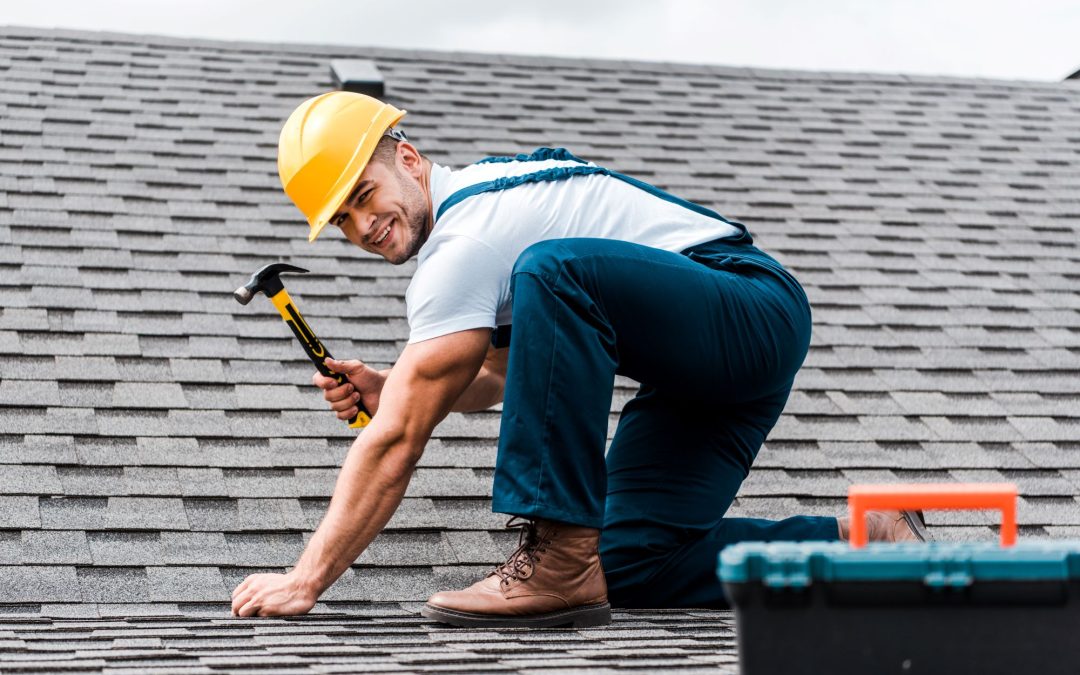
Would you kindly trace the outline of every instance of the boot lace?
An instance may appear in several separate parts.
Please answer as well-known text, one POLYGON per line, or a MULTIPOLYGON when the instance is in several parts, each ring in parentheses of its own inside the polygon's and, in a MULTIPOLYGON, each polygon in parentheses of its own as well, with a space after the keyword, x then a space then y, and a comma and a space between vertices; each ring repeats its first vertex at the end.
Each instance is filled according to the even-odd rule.
POLYGON ((516 516, 507 521, 506 528, 519 529, 519 545, 510 555, 507 561, 496 567, 491 574, 499 575, 501 586, 507 586, 514 580, 525 580, 531 577, 537 564, 541 559, 540 554, 546 551, 551 540, 540 535, 535 521, 516 516))

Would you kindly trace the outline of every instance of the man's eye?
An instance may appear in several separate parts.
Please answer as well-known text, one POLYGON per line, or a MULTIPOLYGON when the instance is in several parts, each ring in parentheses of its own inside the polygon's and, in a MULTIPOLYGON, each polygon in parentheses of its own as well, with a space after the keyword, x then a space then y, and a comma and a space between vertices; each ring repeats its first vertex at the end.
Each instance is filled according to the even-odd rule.
POLYGON ((364 202, 367 198, 373 191, 374 190, 368 190, 360 195, 358 198, 356 203, 360 203, 364 202))

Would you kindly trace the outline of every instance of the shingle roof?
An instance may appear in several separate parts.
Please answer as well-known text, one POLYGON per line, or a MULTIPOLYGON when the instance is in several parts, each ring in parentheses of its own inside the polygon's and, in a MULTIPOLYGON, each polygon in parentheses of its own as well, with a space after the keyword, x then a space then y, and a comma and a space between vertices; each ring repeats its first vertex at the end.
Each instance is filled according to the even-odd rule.
MULTIPOLYGON (((58 654, 87 666, 216 668, 258 663, 337 668, 365 654, 365 669, 523 669, 714 667, 734 655, 729 613, 621 614, 610 631, 495 634, 445 631, 405 613, 431 592, 464 584, 506 554, 511 542, 489 503, 499 411, 450 416, 435 433, 400 510, 379 539, 326 595, 311 622, 225 620, 230 590, 248 573, 291 565, 325 509, 351 436, 310 389, 311 367, 267 302, 240 307, 230 294, 258 265, 283 257, 314 272, 289 284, 307 318, 335 354, 388 366, 407 338, 402 297, 412 266, 392 267, 331 237, 308 246, 303 222, 278 187, 274 152, 281 122, 300 100, 330 87, 330 58, 372 58, 385 76, 389 100, 410 110, 404 128, 432 160, 457 167, 482 157, 553 145, 647 180, 748 224, 760 245, 796 272, 814 305, 814 342, 789 403, 733 508, 732 515, 839 514, 851 482, 1004 480, 1019 483, 1021 535, 1076 536, 1080 529, 1080 237, 1080 91, 1073 84, 810 72, 401 50, 223 42, 8 27, 0 30, 0 545, 1 662, 56 669, 58 654)), ((940 538, 989 539, 995 530, 990 514, 932 511, 928 521, 940 538)), ((620 379, 611 421, 633 385, 620 379)))

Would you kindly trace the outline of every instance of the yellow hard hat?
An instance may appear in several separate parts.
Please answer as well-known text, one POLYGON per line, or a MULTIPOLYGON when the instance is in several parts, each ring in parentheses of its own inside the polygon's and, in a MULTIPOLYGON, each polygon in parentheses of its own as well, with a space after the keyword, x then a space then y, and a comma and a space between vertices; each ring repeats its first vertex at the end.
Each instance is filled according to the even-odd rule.
POLYGON ((344 202, 366 166, 383 134, 404 116, 405 112, 371 97, 353 92, 333 91, 306 100, 295 109, 286 122, 280 134, 278 150, 278 170, 284 191, 305 216, 310 226, 309 241, 313 241, 344 202))

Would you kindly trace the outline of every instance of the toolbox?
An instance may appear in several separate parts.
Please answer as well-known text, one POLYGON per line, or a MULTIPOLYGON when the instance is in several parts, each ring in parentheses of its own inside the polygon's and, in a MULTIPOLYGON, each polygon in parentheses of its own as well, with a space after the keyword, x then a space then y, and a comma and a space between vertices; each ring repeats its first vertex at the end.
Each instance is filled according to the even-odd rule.
POLYGON ((1035 673, 1045 675, 1080 673, 1080 541, 1050 540, 1015 542, 1015 485, 980 485, 858 486, 851 488, 852 542, 742 542, 721 551, 719 573, 727 598, 735 609, 740 669, 744 675, 814 673, 828 674, 1035 673), (864 527, 856 538, 855 516, 861 521, 867 508, 989 508, 1003 511, 1002 542, 865 543, 864 527))

